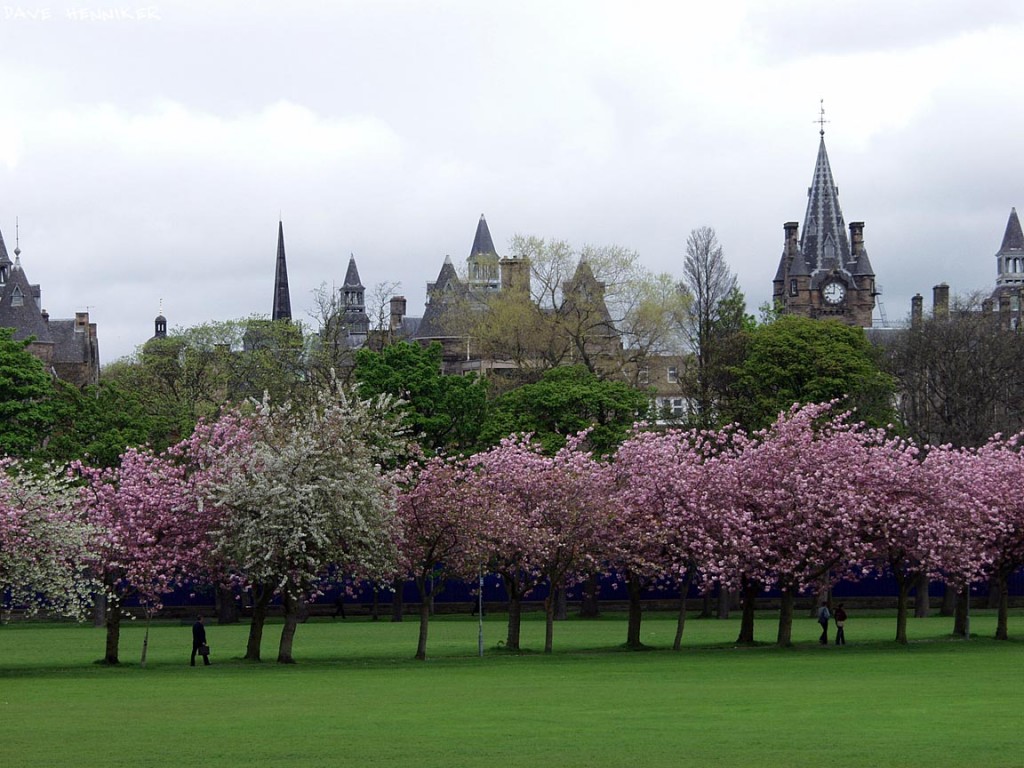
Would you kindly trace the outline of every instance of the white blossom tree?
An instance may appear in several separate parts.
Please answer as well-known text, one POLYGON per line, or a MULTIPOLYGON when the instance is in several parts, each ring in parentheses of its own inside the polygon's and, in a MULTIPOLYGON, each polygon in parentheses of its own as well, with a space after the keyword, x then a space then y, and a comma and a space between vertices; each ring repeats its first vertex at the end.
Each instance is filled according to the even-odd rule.
POLYGON ((348 575, 385 580, 394 569, 395 556, 393 540, 394 489, 381 466, 393 463, 406 449, 399 416, 388 397, 359 401, 336 388, 321 391, 311 406, 271 405, 265 401, 245 428, 250 438, 224 453, 212 468, 208 483, 207 498, 224 512, 212 532, 214 554, 236 578, 254 591, 254 613, 245 659, 258 662, 266 611, 274 595, 280 595, 285 614, 277 661, 293 664, 292 646, 301 608, 328 576, 348 575))

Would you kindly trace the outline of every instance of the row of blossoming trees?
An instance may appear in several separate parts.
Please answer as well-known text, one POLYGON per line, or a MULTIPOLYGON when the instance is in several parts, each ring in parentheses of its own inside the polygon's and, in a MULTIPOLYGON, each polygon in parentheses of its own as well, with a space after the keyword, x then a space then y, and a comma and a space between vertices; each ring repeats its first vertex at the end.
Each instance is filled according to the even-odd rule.
MULTIPOLYGON (((418 457, 388 399, 361 401, 330 391, 312 407, 261 407, 251 414, 230 413, 164 453, 129 450, 115 469, 97 470, 78 465, 63 473, 30 473, 9 461, 0 475, 0 585, 11 603, 81 616, 97 591, 108 599, 106 662, 117 663, 121 607, 130 596, 154 611, 165 593, 184 583, 230 584, 251 591, 254 609, 245 658, 259 661, 264 622, 272 599, 279 596, 285 617, 277 659, 288 663, 302 606, 331 580, 413 578, 420 592, 422 609, 417 657, 425 658, 431 593, 446 578, 474 579, 483 572, 499 574, 509 596, 507 648, 518 649, 522 601, 541 585, 547 585, 545 652, 552 650, 554 593, 597 573, 613 573, 624 582, 630 606, 626 645, 640 647, 640 595, 648 587, 740 590, 745 599, 739 642, 753 641, 753 598, 769 587, 781 591, 778 644, 789 645, 797 594, 875 573, 891 574, 899 587, 896 640, 905 643, 909 591, 924 576, 962 590, 982 578, 1003 585, 996 637, 1007 637, 1006 578, 1024 562, 1023 436, 997 437, 978 450, 920 446, 850 421, 827 405, 796 406, 763 432, 648 430, 640 428, 607 460, 590 455, 583 434, 554 455, 545 455, 525 437, 512 437, 473 457, 418 457)), ((681 644, 686 610, 680 610, 675 648, 681 644)))

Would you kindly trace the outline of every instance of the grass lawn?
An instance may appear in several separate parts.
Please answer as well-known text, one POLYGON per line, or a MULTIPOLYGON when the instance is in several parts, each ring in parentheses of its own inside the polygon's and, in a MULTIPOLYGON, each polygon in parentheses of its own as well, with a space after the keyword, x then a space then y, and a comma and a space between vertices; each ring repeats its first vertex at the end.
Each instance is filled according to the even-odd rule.
MULTIPOLYGON (((214 666, 189 668, 190 626, 163 622, 152 626, 147 667, 138 665, 143 626, 137 623, 123 629, 119 669, 92 664, 103 653, 103 630, 80 626, 15 624, 0 627, 0 766, 244 766, 433 766, 572 767, 669 766, 1023 766, 1024 758, 1024 611, 1010 617, 1011 642, 993 642, 994 616, 976 611, 970 642, 950 640, 951 618, 910 619, 910 646, 894 645, 895 615, 850 613, 846 648, 817 646, 818 624, 803 616, 794 623, 794 649, 774 649, 775 615, 758 615, 758 647, 733 648, 738 621, 689 620, 682 653, 669 651, 675 623, 670 615, 647 614, 643 639, 653 651, 624 652, 625 616, 612 613, 597 621, 572 620, 556 624, 553 656, 530 651, 514 656, 495 648, 504 633, 504 614, 490 615, 485 622, 485 657, 477 658, 477 621, 468 617, 439 617, 432 621, 428 662, 414 662, 417 621, 315 620, 299 627, 295 647, 297 666, 240 662, 248 626, 207 626, 214 666)), ((524 620, 523 645, 534 650, 543 647, 543 617, 531 613, 524 620)), ((274 659, 280 626, 271 624, 264 638, 264 657, 274 659)))

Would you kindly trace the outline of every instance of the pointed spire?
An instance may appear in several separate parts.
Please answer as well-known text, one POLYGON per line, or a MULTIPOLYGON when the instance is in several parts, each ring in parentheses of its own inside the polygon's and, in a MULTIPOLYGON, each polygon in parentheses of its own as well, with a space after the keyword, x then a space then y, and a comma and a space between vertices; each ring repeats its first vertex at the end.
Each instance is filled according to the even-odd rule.
POLYGON ((358 271, 354 254, 350 254, 350 259, 343 285, 346 287, 354 287, 363 288, 358 271))
POLYGON ((490 255, 497 256, 493 242, 484 214, 481 214, 476 231, 470 254, 470 258, 477 255, 490 255))
POLYGON ((1011 250, 1024 250, 1024 235, 1018 215, 1014 206, 1011 210, 1002 242, 1000 252, 1011 250))
POLYGON ((11 265, 11 261, 3 238, 2 232, 0 232, 0 266, 11 265))
POLYGON ((272 320, 291 320, 291 310, 283 231, 283 222, 279 220, 279 227, 276 266, 272 320))
POLYGON ((843 216, 838 199, 839 192, 833 178, 823 136, 819 140, 819 148, 811 186, 808 191, 808 203, 803 226, 800 248, 805 264, 811 272, 836 268, 842 269, 850 258, 851 252, 843 216))

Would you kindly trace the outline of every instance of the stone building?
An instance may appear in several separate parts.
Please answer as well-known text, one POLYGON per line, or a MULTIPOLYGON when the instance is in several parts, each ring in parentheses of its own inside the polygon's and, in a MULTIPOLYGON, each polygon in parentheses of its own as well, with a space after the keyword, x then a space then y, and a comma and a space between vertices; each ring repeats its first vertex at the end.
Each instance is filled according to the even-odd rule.
POLYGON ((864 222, 850 222, 848 232, 839 203, 839 191, 833 179, 822 130, 812 183, 808 190, 808 202, 801 234, 797 221, 784 224, 784 247, 773 283, 774 304, 784 312, 812 318, 833 318, 850 325, 871 328, 877 292, 874 272, 864 245, 864 222))
POLYGON ((82 387, 97 383, 99 378, 99 350, 96 324, 90 322, 89 312, 76 312, 73 319, 51 319, 47 311, 42 308, 40 285, 30 283, 21 264, 19 246, 14 249, 15 259, 11 260, 0 232, 0 327, 14 328, 14 340, 30 340, 28 351, 41 360, 55 377, 82 387))

